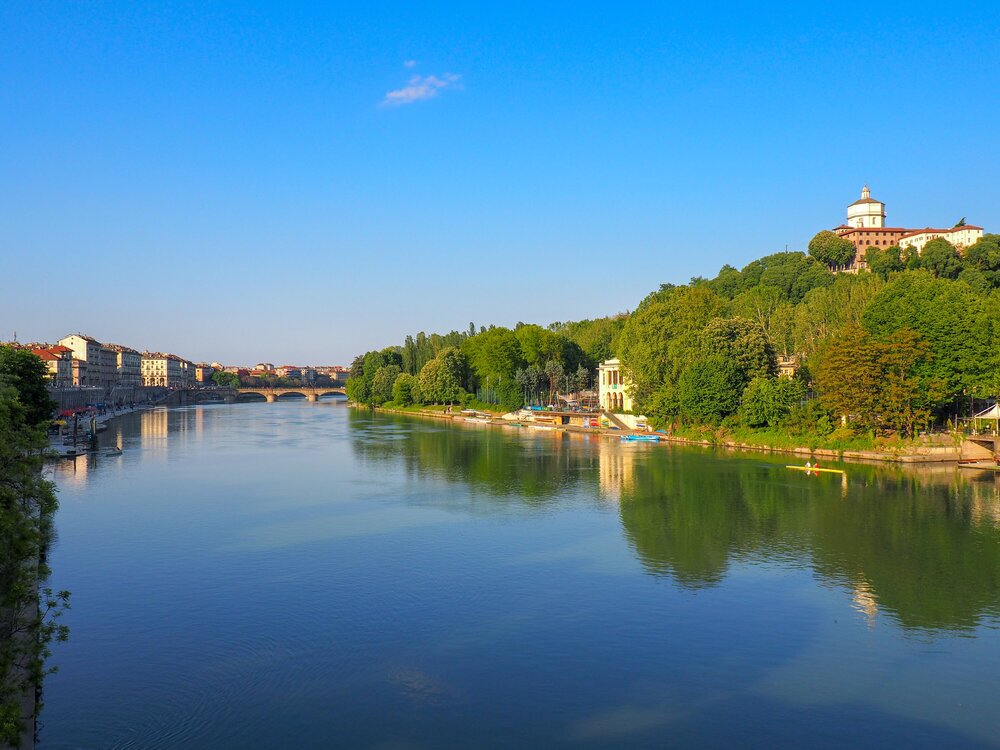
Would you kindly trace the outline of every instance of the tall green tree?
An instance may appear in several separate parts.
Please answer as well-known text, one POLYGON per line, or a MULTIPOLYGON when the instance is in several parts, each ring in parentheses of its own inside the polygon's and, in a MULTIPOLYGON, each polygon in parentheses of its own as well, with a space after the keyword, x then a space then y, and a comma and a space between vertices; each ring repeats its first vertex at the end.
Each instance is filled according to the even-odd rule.
POLYGON ((926 243, 919 255, 921 268, 925 269, 938 278, 956 279, 963 269, 963 265, 955 246, 942 237, 938 237, 926 243))
POLYGON ((683 417, 699 423, 717 424, 723 418, 736 412, 740 404, 740 398, 744 385, 743 375, 736 363, 726 357, 718 355, 712 355, 697 360, 681 374, 677 389, 679 406, 683 417))
POLYGON ((400 366, 394 363, 393 364, 383 365, 377 369, 372 381, 371 388, 371 398, 374 403, 378 405, 392 400, 393 396, 393 388, 397 378, 400 374, 400 366))
POLYGON ((25 410, 25 418, 29 425, 38 425, 51 419, 57 405, 48 392, 48 372, 45 363, 30 351, 9 346, 0 346, 0 386, 5 384, 13 388, 25 410))
POLYGON ((814 372, 821 401, 837 415, 868 430, 894 429, 905 435, 913 435, 918 427, 929 420, 934 398, 940 398, 940 383, 922 373, 920 365, 932 358, 931 349, 920 334, 909 329, 897 329, 881 340, 858 326, 849 326, 825 342, 814 372))
POLYGON ((0 384, 0 704, 0 746, 19 747, 24 730, 21 703, 26 691, 40 689, 44 675, 49 671, 45 660, 50 656, 49 645, 54 640, 65 640, 68 630, 57 621, 61 612, 68 604, 69 592, 54 594, 43 585, 49 573, 45 562, 56 504, 54 485, 43 477, 41 451, 48 443, 38 415, 29 416, 33 407, 26 405, 15 388, 0 384))
POLYGON ((421 403, 422 399, 419 387, 418 377, 402 371, 397 377, 393 385, 392 392, 392 398, 393 402, 401 406, 406 406, 421 403))
POLYGON ((963 394, 994 395, 993 374, 997 369, 997 321, 991 314, 986 298, 967 285, 935 277, 927 271, 909 271, 897 275, 874 296, 861 317, 864 328, 878 338, 884 338, 901 329, 908 329, 919 333, 930 347, 932 356, 919 364, 925 378, 943 383, 946 393, 942 406, 963 394))
POLYGON ((899 246, 890 246, 884 248, 868 247, 865 253, 865 261, 869 271, 886 280, 891 273, 902 271, 905 267, 901 257, 901 252, 899 246))
POLYGON ((776 427, 806 396, 806 388, 800 379, 764 377, 755 377, 744 390, 738 412, 742 423, 750 427, 776 427))
POLYGON ((755 377, 773 377, 777 373, 776 358, 774 350, 763 329, 758 323, 739 317, 726 319, 716 318, 709 322, 702 333, 702 350, 706 356, 718 355, 733 362, 739 370, 743 383, 740 388, 755 377))
POLYGON ((673 397, 665 395, 674 391, 681 373, 701 349, 701 333, 709 321, 725 313, 726 302, 707 285, 692 287, 677 287, 663 293, 658 301, 652 302, 633 313, 626 322, 619 339, 619 354, 623 367, 633 383, 633 396, 639 409, 652 411, 654 402, 662 410, 667 403, 674 403, 673 397), (657 396, 657 391, 666 391, 657 396))
POLYGON ((835 267, 842 267, 851 263, 855 257, 855 248, 850 241, 829 230, 823 230, 815 235, 808 244, 809 255, 824 265, 835 267))
POLYGON ((791 303, 797 304, 811 289, 832 285, 835 277, 825 265, 800 252, 783 252, 765 256, 748 264, 740 273, 742 291, 758 286, 768 286, 778 288, 791 303))

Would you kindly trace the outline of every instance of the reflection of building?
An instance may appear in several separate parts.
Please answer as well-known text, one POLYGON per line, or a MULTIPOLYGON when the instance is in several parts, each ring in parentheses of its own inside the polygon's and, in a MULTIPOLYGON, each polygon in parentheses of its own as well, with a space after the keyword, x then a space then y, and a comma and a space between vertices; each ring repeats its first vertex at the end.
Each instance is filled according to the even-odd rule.
POLYGON ((970 518, 976 525, 985 525, 1000 527, 1000 476, 994 476, 991 481, 969 481, 970 505, 970 518))
POLYGON ((637 453, 633 450, 624 449, 618 441, 601 440, 599 444, 599 485, 602 496, 613 502, 620 502, 622 491, 630 487, 634 479, 634 467, 637 453))
POLYGON ((878 613, 878 603, 875 594, 866 581, 860 581, 852 587, 852 600, 853 606, 856 610, 865 615, 870 627, 874 627, 878 613))
POLYGON ((633 412, 633 403, 630 393, 631 383, 627 377, 621 369, 620 362, 616 357, 601 363, 598 369, 599 403, 602 409, 614 412, 633 412))
POLYGON ((866 184, 862 190, 860 199, 848 206, 846 223, 834 229, 835 233, 851 242, 855 249, 855 258, 850 267, 851 271, 865 267, 864 255, 868 248, 884 249, 891 246, 912 247, 919 252, 928 241, 937 237, 943 237, 960 249, 970 246, 983 236, 983 228, 971 225, 956 226, 950 229, 919 229, 885 226, 885 204, 872 198, 869 189, 866 184))

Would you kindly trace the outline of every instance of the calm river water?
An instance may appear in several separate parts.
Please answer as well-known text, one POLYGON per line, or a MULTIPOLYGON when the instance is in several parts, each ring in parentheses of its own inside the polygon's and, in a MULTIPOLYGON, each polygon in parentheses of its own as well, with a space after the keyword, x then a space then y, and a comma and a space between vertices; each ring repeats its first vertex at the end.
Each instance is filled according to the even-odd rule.
POLYGON ((72 590, 71 641, 54 649, 59 671, 46 682, 41 748, 322 748, 999 747, 1000 731, 1000 485, 948 471, 849 466, 849 480, 785 471, 786 457, 619 443, 608 439, 378 415, 348 409, 341 403, 278 402, 150 411, 123 419, 102 438, 124 447, 124 455, 63 463, 55 470, 61 498, 51 584, 72 590))

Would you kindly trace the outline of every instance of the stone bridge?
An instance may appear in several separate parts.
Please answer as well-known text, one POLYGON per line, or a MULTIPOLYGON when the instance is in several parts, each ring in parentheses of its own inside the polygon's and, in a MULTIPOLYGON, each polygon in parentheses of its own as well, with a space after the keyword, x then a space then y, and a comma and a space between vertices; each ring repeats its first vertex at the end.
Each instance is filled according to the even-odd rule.
POLYGON ((255 395, 263 397, 269 404, 287 396, 300 396, 313 403, 326 396, 333 395, 347 395, 344 386, 323 386, 319 387, 301 386, 298 387, 243 387, 236 389, 224 387, 213 387, 172 391, 169 403, 180 405, 214 402, 234 403, 243 395, 255 395))
POLYGON ((296 387, 242 387, 234 391, 239 395, 250 395, 254 394, 263 396, 269 404, 276 401, 281 397, 293 395, 304 396, 307 401, 314 402, 325 396, 332 395, 346 395, 346 388, 338 386, 312 387, 296 387))

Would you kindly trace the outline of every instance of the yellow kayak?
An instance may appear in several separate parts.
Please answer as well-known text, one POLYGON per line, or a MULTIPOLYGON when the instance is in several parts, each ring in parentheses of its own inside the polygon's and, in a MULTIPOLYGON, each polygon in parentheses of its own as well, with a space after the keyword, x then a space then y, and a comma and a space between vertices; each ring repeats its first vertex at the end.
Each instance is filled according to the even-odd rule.
POLYGON ((841 474, 845 474, 844 470, 824 468, 793 465, 788 465, 784 468, 795 470, 799 470, 809 472, 820 472, 841 474))

